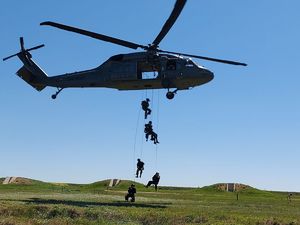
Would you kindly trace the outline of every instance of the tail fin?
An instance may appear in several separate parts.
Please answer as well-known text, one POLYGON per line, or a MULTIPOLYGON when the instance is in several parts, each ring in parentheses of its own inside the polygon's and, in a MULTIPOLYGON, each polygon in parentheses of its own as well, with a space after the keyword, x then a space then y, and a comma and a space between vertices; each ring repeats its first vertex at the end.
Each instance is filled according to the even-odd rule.
POLYGON ((43 85, 42 82, 40 82, 38 77, 29 70, 28 70, 26 66, 22 66, 17 72, 16 74, 26 82, 34 88, 39 91, 43 90, 46 86, 47 85, 43 85))
POLYGON ((32 60, 31 61, 32 55, 28 52, 45 46, 44 45, 40 45, 29 49, 24 49, 24 44, 23 37, 20 37, 20 39, 21 51, 18 53, 5 58, 2 60, 4 61, 15 56, 18 56, 21 61, 22 61, 24 65, 18 70, 16 74, 25 81, 37 90, 40 91, 44 89, 47 85, 46 86, 46 81, 48 77, 44 71, 32 60))

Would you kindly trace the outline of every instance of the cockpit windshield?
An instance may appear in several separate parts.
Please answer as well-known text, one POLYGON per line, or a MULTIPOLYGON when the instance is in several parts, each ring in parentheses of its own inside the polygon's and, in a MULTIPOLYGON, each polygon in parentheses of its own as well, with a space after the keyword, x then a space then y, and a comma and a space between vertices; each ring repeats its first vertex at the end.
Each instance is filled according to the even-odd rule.
POLYGON ((185 65, 187 67, 194 67, 195 66, 194 62, 188 59, 187 58, 185 65))

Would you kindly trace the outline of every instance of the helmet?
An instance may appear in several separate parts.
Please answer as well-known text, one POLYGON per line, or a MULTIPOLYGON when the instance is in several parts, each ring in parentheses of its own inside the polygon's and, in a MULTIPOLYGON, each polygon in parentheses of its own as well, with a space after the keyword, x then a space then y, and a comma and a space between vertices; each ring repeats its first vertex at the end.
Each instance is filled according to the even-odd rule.
POLYGON ((148 98, 146 98, 146 101, 149 102, 151 100, 148 98))
POLYGON ((152 121, 149 121, 149 124, 152 124, 152 121))

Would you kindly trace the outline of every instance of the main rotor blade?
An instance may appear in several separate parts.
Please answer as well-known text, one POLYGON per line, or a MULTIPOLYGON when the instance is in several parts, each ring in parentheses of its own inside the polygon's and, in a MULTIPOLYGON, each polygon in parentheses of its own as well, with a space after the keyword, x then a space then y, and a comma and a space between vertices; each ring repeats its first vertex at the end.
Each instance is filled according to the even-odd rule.
POLYGON ((46 25, 51 26, 68 31, 77 33, 94 38, 100 40, 112 43, 126 47, 134 49, 140 48, 138 47, 145 49, 149 47, 145 46, 119 39, 104 35, 96 33, 81 29, 65 25, 49 21, 44 22, 40 23, 40 25, 46 25))
POLYGON ((27 51, 27 52, 38 49, 45 46, 43 43, 42 45, 39 45, 25 50, 27 51))
POLYGON ((174 54, 186 56, 194 58, 198 58, 200 59, 212 61, 222 63, 228 64, 235 65, 247 66, 247 64, 239 62, 227 60, 213 58, 201 56, 188 54, 175 52, 166 51, 162 50, 157 50, 160 52, 174 54))
POLYGON ((156 38, 153 42, 152 45, 156 46, 160 45, 159 44, 169 31, 177 19, 181 12, 186 2, 186 0, 177 0, 174 6, 173 10, 170 15, 169 17, 162 28, 162 29, 156 38))

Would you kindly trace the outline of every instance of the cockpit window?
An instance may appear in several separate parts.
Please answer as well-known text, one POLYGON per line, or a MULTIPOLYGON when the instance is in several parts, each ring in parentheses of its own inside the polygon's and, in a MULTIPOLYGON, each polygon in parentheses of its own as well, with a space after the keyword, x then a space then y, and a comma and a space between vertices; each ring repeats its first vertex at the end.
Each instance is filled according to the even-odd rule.
POLYGON ((168 60, 167 63, 167 70, 176 70, 176 61, 174 60, 168 60))
POLYGON ((190 60, 186 60, 186 62, 185 66, 188 67, 193 67, 194 65, 194 63, 190 60))

